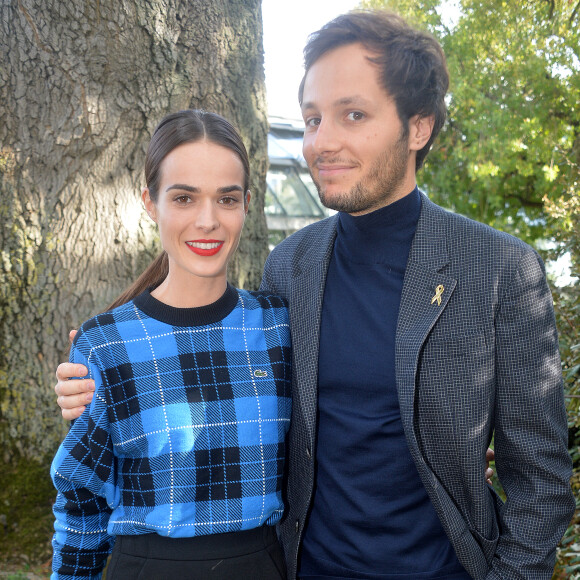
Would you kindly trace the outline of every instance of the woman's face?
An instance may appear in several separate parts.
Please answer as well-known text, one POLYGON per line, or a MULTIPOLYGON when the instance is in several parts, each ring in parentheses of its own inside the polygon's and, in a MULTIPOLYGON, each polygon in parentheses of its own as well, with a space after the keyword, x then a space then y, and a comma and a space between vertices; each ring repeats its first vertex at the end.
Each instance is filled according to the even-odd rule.
POLYGON ((158 224, 161 242, 169 258, 169 274, 166 280, 173 290, 186 290, 202 279, 225 284, 228 264, 238 245, 246 214, 250 193, 244 191, 244 168, 238 156, 228 148, 206 141, 181 144, 168 154, 162 162, 160 168, 161 176, 157 201, 151 200, 148 188, 143 189, 143 199, 148 214, 158 224))

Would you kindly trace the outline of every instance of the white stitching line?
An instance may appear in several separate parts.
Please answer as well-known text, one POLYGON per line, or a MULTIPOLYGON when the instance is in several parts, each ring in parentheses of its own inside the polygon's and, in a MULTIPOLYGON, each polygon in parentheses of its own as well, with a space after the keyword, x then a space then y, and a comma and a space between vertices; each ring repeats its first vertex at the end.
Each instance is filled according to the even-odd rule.
POLYGON ((196 429, 214 427, 220 427, 234 425, 256 423, 260 422, 264 423, 271 422, 290 422, 290 418, 277 418, 273 419, 252 419, 240 421, 235 421, 212 423, 206 423, 194 425, 192 424, 174 427, 168 427, 167 429, 152 431, 143 434, 114 444, 116 446, 126 444, 156 434, 186 429, 196 429))
POLYGON ((258 410, 259 439, 262 475, 262 510, 260 518, 260 522, 263 519, 265 510, 266 480, 264 454, 264 449, 262 427, 262 414, 260 398, 257 387, 254 375, 252 371, 252 364, 247 342, 245 323, 245 312, 244 303, 242 297, 240 296, 240 301, 242 306, 241 310, 242 314, 242 330, 246 354, 247 361, 253 388, 255 394, 258 410))
MULTIPOLYGON (((213 331, 211 330, 229 330, 254 331, 258 332, 267 331, 284 327, 289 327, 288 322, 267 327, 248 327, 248 328, 233 326, 222 326, 214 328, 193 329, 183 330, 177 330, 174 332, 170 332, 152 335, 142 338, 138 338, 126 340, 111 341, 91 347, 88 359, 93 352, 112 345, 136 343, 164 338, 170 336, 174 336, 178 334, 194 334, 213 331)), ((139 319, 143 325, 143 321, 139 318, 139 319)))
POLYGON ((158 366, 153 347, 152 340, 136 306, 134 304, 133 307, 137 318, 141 324, 144 331, 151 351, 152 359, 155 369, 161 400, 161 406, 163 413, 166 427, 164 431, 168 433, 169 453, 169 467, 170 479, 169 522, 168 530, 171 530, 173 517, 174 493, 174 469, 173 448, 170 433, 171 435, 171 430, 168 420, 163 388, 158 366))
MULTIPOLYGON (((185 523, 181 524, 178 526, 172 526, 176 529, 180 527, 210 526, 224 524, 242 523, 244 522, 261 521, 261 516, 257 516, 257 517, 232 520, 227 520, 203 522, 185 523)), ((113 525, 118 524, 133 524, 144 525, 150 528, 164 529, 169 527, 165 526, 157 525, 142 521, 130 520, 110 520, 113 525)))

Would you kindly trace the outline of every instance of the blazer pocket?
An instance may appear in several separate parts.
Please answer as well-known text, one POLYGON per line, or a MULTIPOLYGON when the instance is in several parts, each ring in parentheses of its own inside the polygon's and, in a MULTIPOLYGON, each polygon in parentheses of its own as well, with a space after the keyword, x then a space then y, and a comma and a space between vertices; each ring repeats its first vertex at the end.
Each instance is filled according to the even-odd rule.
MULTIPOLYGON (((498 528, 494 534, 494 538, 490 539, 486 538, 480 534, 477 530, 470 530, 473 536, 481 548, 488 563, 491 564, 493 558, 495 553, 497 544, 499 537, 499 531, 498 528)), ((496 526, 497 529, 497 523, 496 526)))
POLYGON ((491 532, 489 536, 482 535, 477 529, 471 528, 470 530, 473 536, 480 546, 488 563, 489 563, 490 565, 496 550, 497 543, 499 539, 499 531, 498 518, 499 518, 497 497, 495 491, 492 489, 486 489, 488 497, 488 508, 491 519, 491 532))

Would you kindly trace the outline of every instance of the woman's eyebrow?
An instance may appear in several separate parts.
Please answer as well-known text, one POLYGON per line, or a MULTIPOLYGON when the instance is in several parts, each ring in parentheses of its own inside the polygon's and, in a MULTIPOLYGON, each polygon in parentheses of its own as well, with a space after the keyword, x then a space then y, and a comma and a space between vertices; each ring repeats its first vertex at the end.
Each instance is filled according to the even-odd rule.
POLYGON ((216 190, 220 193, 228 193, 238 191, 243 193, 243 189, 240 185, 234 184, 236 185, 225 186, 216 190))
POLYGON ((182 190, 187 191, 193 193, 199 193, 200 189, 199 188, 184 184, 174 184, 167 187, 166 190, 167 191, 174 189, 182 190))
MULTIPOLYGON (((167 187, 165 191, 168 191, 176 189, 182 191, 186 191, 192 193, 200 193, 200 188, 184 184, 174 184, 167 187)), ((236 191, 243 192, 243 187, 237 184, 230 185, 221 187, 216 190, 219 193, 228 193, 236 191)))

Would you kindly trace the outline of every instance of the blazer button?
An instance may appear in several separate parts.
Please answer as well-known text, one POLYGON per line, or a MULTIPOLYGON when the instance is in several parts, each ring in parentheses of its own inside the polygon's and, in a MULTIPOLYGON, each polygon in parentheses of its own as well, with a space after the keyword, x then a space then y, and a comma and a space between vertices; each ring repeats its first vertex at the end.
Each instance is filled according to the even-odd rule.
POLYGON ((295 526, 295 530, 297 534, 299 530, 299 520, 296 520, 295 526))

